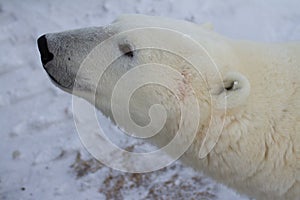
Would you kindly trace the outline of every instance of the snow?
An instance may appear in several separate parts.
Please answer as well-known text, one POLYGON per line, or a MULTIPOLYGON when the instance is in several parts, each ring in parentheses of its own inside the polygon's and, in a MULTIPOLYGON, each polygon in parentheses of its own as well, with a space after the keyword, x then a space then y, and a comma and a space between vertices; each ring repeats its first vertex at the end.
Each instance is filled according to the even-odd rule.
MULTIPOLYGON (((237 194, 233 191, 216 183, 208 178, 177 162, 161 170, 152 173, 140 174, 130 174, 110 169, 95 161, 88 153, 81 144, 74 125, 71 106, 71 96, 61 91, 53 86, 41 66, 36 44, 36 40, 38 36, 48 32, 54 32, 89 26, 101 26, 109 23, 122 13, 139 13, 165 16, 178 19, 183 19, 199 23, 212 22, 217 32, 232 38, 245 39, 268 42, 276 42, 300 40, 300 1, 296 0, 285 1, 277 0, 259 0, 247 1, 229 0, 225 1, 211 0, 187 0, 183 1, 167 0, 162 1, 156 0, 151 1, 143 0, 91 0, 81 1, 77 0, 69 1, 53 0, 49 1, 33 0, 22 1, 12 0, 0 0, 0 125, 1 129, 0 152, 0 199, 45 199, 176 199, 180 198, 197 199, 235 199, 244 200, 248 199, 237 194)), ((115 133, 122 133, 107 120, 100 116, 106 130, 115 133)), ((125 144, 130 147, 130 143, 125 144)))

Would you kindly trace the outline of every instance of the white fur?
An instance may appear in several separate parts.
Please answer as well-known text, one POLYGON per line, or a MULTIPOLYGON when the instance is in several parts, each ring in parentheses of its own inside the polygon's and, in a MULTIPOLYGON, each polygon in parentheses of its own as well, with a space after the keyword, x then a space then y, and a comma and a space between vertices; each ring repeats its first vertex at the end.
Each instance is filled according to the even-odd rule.
MULTIPOLYGON (((111 89, 115 83, 115 79, 124 72, 125 68, 132 65, 150 62, 156 62, 172 66, 183 75, 182 80, 178 80, 179 95, 184 99, 185 95, 192 95, 186 89, 188 85, 195 89, 201 111, 201 119, 198 134, 195 141, 183 157, 183 162, 244 194, 259 199, 300 199, 300 93, 300 43, 268 44, 232 40, 219 35, 212 31, 211 26, 205 25, 203 27, 187 22, 167 19, 159 17, 152 17, 137 15, 128 15, 120 18, 106 27, 92 30, 98 31, 103 39, 96 40, 94 45, 74 41, 68 42, 75 52, 79 49, 87 48, 86 52, 81 50, 78 56, 74 53, 67 56, 84 58, 88 50, 110 36, 130 29, 148 27, 158 27, 179 31, 203 45, 219 67, 220 75, 224 78, 222 83, 211 68, 201 58, 200 52, 195 52, 192 46, 182 50, 182 54, 188 57, 199 58, 196 65, 203 74, 202 78, 192 70, 182 60, 161 52, 144 51, 139 54, 132 60, 123 57, 115 63, 118 70, 105 73, 99 89, 99 99, 95 105, 105 114, 111 117, 110 102, 111 89), (203 159, 199 159, 199 152, 206 130, 209 134, 207 146, 224 121, 224 128, 216 145, 203 159), (227 91, 223 88, 230 86, 230 81, 235 81, 235 90, 227 91), (224 108, 228 108, 225 115, 224 108), (211 125, 208 131, 209 122, 211 125)), ((139 124, 145 125, 149 122, 148 115, 148 110, 152 103, 159 102, 169 109, 168 114, 170 118, 161 132, 165 139, 153 140, 159 146, 164 145, 175 133, 180 114, 176 109, 176 102, 166 90, 161 88, 149 87, 140 90, 130 105, 133 119, 139 124)), ((70 67, 65 58, 57 56, 52 63, 55 72, 48 72, 55 76, 64 76, 64 67, 69 67, 75 72, 82 60, 74 61, 70 67)), ((155 43, 156 40, 151 40, 151 32, 147 32, 143 35, 138 36, 130 35, 120 42, 128 42, 136 46, 148 43, 155 43)), ((64 49, 64 37, 57 38, 54 33, 47 36, 50 51, 56 56, 57 45, 64 49)), ((90 68, 82 79, 84 81, 95 78, 93 74, 99 69, 90 68)), ((160 39, 177 48, 178 41, 171 38, 166 38, 162 35, 160 39)), ((90 99, 84 90, 80 95, 87 99, 90 99)), ((107 53, 120 51, 112 48, 107 49, 107 53)), ((77 32, 84 39, 85 30, 77 32)), ((87 37, 92 38, 89 30, 87 37)), ((72 37, 77 37, 74 31, 72 37)), ((70 92, 70 89, 62 88, 70 92)))

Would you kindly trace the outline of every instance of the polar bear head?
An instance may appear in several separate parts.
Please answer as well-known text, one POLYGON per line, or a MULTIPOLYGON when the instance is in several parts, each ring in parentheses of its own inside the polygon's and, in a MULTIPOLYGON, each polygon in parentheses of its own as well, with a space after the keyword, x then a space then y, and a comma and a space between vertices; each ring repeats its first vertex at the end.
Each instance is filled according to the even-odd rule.
MULTIPOLYGON (((84 98, 92 103, 107 116, 115 121, 112 111, 112 97, 120 80, 126 78, 130 80, 123 84, 123 88, 119 92, 129 90, 133 83, 148 82, 135 88, 130 95, 130 100, 126 97, 118 95, 116 112, 122 113, 122 105, 128 100, 128 110, 130 118, 140 126, 145 126, 154 119, 149 114, 149 110, 153 104, 161 104, 165 109, 166 113, 165 126, 160 123, 159 117, 164 114, 157 114, 156 126, 162 126, 160 133, 164 139, 153 139, 158 146, 164 146, 174 135, 180 124, 180 103, 191 105, 187 100, 191 95, 197 99, 196 103, 200 113, 197 132, 198 138, 196 147, 197 151, 204 149, 203 154, 199 153, 199 157, 205 157, 214 146, 222 131, 226 119, 231 117, 229 113, 233 113, 237 110, 241 111, 247 103, 250 92, 250 84, 236 55, 236 50, 228 39, 213 32, 211 27, 207 25, 197 25, 189 22, 139 15, 126 15, 119 18, 112 23, 104 27, 95 27, 44 35, 37 39, 43 65, 53 83, 63 90, 84 98), (127 73, 135 69, 135 73, 127 73), (200 145, 205 140, 206 144, 200 145), (209 137, 204 139, 208 133, 209 137)), ((191 113, 195 112, 194 108, 189 108, 191 113)))
MULTIPOLYGON (((189 82, 200 81, 198 88, 203 93, 208 92, 208 95, 202 95, 199 100, 206 102, 212 100, 217 108, 232 108, 245 104, 250 91, 250 85, 247 78, 241 72, 240 64, 232 47, 227 39, 212 31, 210 26, 206 24, 201 26, 189 22, 139 15, 124 15, 105 27, 94 27, 51 34, 47 34, 40 37, 38 41, 39 48, 43 65, 49 76, 55 85, 68 92, 71 93, 74 88, 75 79, 77 74, 77 89, 81 91, 78 95, 89 99, 89 90, 93 87, 89 80, 93 79, 96 71, 106 70, 107 74, 102 74, 105 81, 111 85, 115 84, 117 79, 135 66, 147 63, 156 63, 170 66, 182 74, 183 79, 189 76, 196 76, 189 82), (78 74, 78 70, 83 62, 94 48, 109 40, 111 44, 106 44, 104 55, 97 55, 103 59, 107 56, 114 54, 114 60, 111 60, 110 67, 106 66, 102 63, 98 63, 97 70, 91 66, 85 69, 89 72, 78 74), (191 59, 195 63, 187 64, 191 59), (111 72, 106 68, 112 68, 111 72), (196 75, 196 71, 201 74, 196 75), (195 66, 189 67, 190 64, 195 66)), ((105 93, 112 93, 102 82, 103 90, 108 90, 99 92, 103 95, 102 102, 97 102, 100 104, 104 103, 103 97, 112 96, 105 93)), ((94 62, 102 62, 100 59, 94 62)), ((103 106, 101 110, 107 110, 103 106)))

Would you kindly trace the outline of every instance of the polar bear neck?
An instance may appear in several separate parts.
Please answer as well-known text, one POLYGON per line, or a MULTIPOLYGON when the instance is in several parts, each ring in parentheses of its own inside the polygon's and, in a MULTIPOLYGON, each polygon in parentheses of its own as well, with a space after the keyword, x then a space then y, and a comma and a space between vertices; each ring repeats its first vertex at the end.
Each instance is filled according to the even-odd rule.
POLYGON ((300 102, 299 98, 300 92, 300 44, 259 44, 243 41, 231 42, 239 60, 240 66, 232 66, 249 78, 251 86, 251 92, 247 104, 243 107, 228 110, 225 126, 217 145, 209 155, 198 163, 192 162, 188 157, 187 160, 191 166, 199 165, 194 168, 202 168, 205 172, 219 181, 225 184, 235 188, 242 193, 259 198, 275 199, 290 198, 299 188, 299 182, 300 178, 299 173, 300 164, 299 160, 300 144, 300 102), (249 185, 258 186, 249 188, 249 185), (271 172, 272 179, 269 178, 271 172), (274 184, 274 182, 283 184, 274 184))

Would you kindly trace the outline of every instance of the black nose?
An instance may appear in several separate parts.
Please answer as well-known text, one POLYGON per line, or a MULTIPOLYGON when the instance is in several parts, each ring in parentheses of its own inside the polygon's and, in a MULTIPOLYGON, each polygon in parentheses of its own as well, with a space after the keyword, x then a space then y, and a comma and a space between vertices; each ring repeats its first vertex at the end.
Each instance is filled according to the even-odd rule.
POLYGON ((53 59, 54 55, 49 51, 46 37, 45 35, 41 35, 43 36, 39 37, 37 41, 39 50, 40 52, 41 58, 41 62, 42 60, 43 65, 45 65, 50 61, 53 59))

